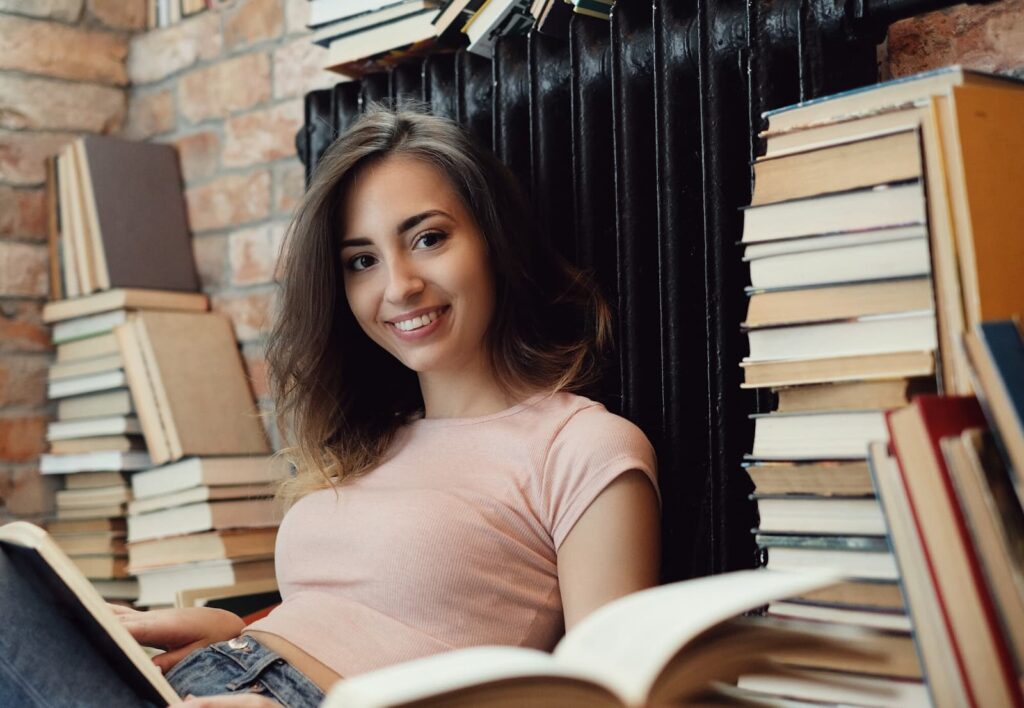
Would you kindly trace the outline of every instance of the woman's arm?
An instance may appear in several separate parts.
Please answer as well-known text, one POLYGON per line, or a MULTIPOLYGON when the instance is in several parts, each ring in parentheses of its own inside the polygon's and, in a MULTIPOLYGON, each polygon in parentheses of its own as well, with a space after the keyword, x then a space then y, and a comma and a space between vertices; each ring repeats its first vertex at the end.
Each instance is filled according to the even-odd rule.
POLYGON ((605 488, 577 521, 558 550, 557 561, 564 616, 567 631, 588 614, 609 601, 630 593, 656 585, 658 581, 660 558, 660 535, 659 508, 656 493, 649 479, 640 470, 630 470, 617 478, 605 488))
POLYGON ((192 652, 213 643, 239 636, 245 625, 241 618, 228 611, 212 608, 188 608, 142 611, 111 604, 112 609, 132 636, 142 645, 166 649, 165 653, 153 657, 153 662, 165 673, 179 661, 192 652))

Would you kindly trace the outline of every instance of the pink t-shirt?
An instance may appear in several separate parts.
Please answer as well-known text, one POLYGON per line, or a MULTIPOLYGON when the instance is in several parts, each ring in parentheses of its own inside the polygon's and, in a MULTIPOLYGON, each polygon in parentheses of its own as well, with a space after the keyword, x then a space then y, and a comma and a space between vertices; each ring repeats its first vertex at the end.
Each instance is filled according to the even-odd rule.
POLYGON ((650 443, 638 427, 587 398, 563 392, 538 395, 502 412, 476 418, 416 420, 399 431, 389 455, 375 470, 336 489, 319 490, 302 498, 288 511, 280 527, 276 549, 277 577, 284 602, 269 615, 249 628, 279 635, 345 677, 434 653, 473 645, 502 644, 550 650, 564 632, 557 569, 557 550, 583 512, 609 483, 627 470, 642 470, 656 486, 656 459, 650 443))

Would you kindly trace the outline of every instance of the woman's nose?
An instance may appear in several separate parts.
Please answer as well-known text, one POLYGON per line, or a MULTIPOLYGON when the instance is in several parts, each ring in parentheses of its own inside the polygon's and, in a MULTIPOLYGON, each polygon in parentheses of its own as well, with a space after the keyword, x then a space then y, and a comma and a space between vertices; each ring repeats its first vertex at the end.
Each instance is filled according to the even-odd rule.
POLYGON ((388 268, 388 280, 385 292, 385 298, 391 302, 398 303, 406 302, 421 292, 424 287, 424 282, 412 264, 402 258, 391 263, 388 268))

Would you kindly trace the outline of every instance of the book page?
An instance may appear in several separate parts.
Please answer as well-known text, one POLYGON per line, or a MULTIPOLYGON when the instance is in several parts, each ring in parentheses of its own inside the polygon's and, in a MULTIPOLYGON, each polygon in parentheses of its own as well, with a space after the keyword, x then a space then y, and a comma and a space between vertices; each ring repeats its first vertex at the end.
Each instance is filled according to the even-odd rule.
POLYGON ((123 655, 123 659, 131 663, 138 672, 137 676, 124 676, 125 681, 136 686, 143 680, 148 684, 148 690, 158 695, 170 705, 180 700, 157 666, 153 664, 146 652, 124 627, 90 583, 44 530, 26 522, 19 521, 0 527, 0 540, 11 546, 31 550, 52 572, 55 581, 59 580, 69 597, 73 597, 123 655))
MULTIPOLYGON (((563 677, 580 681, 576 672, 561 666, 547 652, 531 649, 494 646, 456 650, 396 665, 340 681, 333 687, 321 708, 363 707, 402 705, 417 700, 473 686, 526 677, 563 677)), ((593 671, 584 671, 588 676, 593 671)))
POLYGON ((772 601, 820 589, 838 581, 840 573, 827 570, 804 573, 791 573, 762 570, 751 570, 718 575, 661 586, 629 595, 600 608, 571 630, 556 647, 554 655, 561 666, 590 675, 601 675, 629 705, 643 705, 654 682, 670 659, 691 640, 704 631, 726 620, 772 601))

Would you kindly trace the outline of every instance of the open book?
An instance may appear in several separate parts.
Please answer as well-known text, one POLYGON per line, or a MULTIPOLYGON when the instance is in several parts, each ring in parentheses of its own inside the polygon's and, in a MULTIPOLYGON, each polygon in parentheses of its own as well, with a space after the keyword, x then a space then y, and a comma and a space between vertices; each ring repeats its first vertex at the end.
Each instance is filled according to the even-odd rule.
POLYGON ((100 653, 142 700, 157 705, 177 703, 180 699, 144 650, 122 625, 90 583, 44 530, 27 522, 15 522, 0 526, 0 551, 10 561, 2 566, 27 578, 37 586, 41 601, 52 605, 55 611, 73 619, 87 636, 94 650, 100 653))
POLYGON ((533 707, 678 705, 697 701, 716 691, 715 684, 728 685, 744 674, 786 673, 770 659, 772 652, 820 650, 848 654, 850 650, 819 635, 736 616, 780 599, 824 588, 839 580, 830 570, 797 574, 753 569, 676 583, 638 592, 609 603, 568 632, 552 654, 524 648, 482 647, 458 650, 400 664, 338 682, 328 695, 321 708, 365 708, 391 706, 529 705, 533 707))

